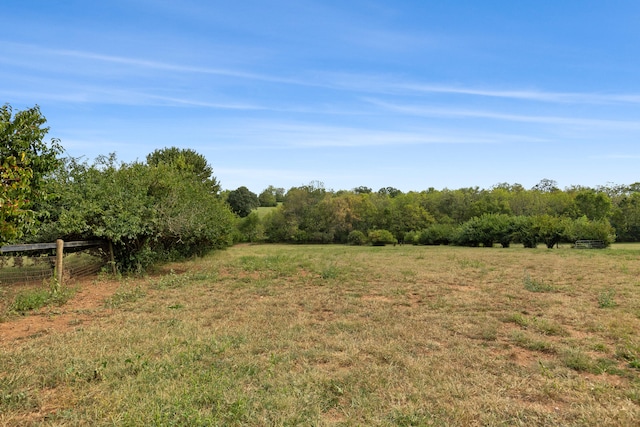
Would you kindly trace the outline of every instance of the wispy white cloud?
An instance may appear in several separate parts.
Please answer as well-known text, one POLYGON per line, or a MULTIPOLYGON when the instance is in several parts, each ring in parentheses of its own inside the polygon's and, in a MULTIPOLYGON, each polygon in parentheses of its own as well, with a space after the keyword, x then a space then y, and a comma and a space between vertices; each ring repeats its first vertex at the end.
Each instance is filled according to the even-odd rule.
POLYGON ((555 92, 535 90, 513 90, 485 89, 462 87, 439 85, 430 85, 410 83, 401 83, 397 84, 391 84, 392 87, 418 92, 469 95, 485 97, 502 98, 521 100, 571 104, 578 103, 598 104, 621 103, 640 103, 640 94, 615 94, 589 93, 555 92))
POLYGON ((94 85, 78 83, 69 80, 61 81, 50 79, 31 79, 29 87, 42 89, 20 90, 0 90, 0 95, 6 99, 11 99, 18 102, 35 100, 39 103, 48 102, 56 102, 78 104, 95 104, 166 107, 201 107, 210 109, 231 110, 269 110, 269 107, 255 103, 235 100, 213 102, 186 96, 172 96, 153 93, 151 89, 145 90, 140 90, 133 88, 94 85))
MULTIPOLYGON (((13 51, 29 51, 33 54, 30 58, 41 58, 42 56, 75 58, 80 60, 122 65, 135 69, 144 69, 149 70, 216 75, 242 79, 297 85, 311 85, 306 81, 266 74, 253 73, 234 69, 196 66, 160 61, 99 53, 80 50, 60 49, 45 48, 38 46, 26 44, 8 43, 4 42, 1 46, 11 47, 13 51)), ((20 61, 15 58, 5 57, 0 62, 10 62, 14 64, 20 64, 24 66, 30 63, 34 66, 41 67, 42 61, 33 62, 25 61, 20 61)))
POLYGON ((145 93, 144 97, 153 100, 157 100, 173 106, 185 106, 202 107, 215 109, 234 110, 265 110, 269 109, 268 107, 256 105, 258 104, 236 102, 234 103, 222 103, 203 101, 186 98, 181 98, 153 95, 146 95, 145 93))
MULTIPOLYGON (((44 48, 36 45, 0 42, 0 48, 14 52, 30 52, 29 58, 40 58, 44 56, 73 58, 96 63, 120 65, 135 70, 163 71, 176 73, 214 75, 244 80, 260 81, 288 85, 324 88, 348 92, 379 94, 414 95, 419 94, 434 94, 455 95, 562 104, 640 104, 640 93, 559 92, 531 89, 506 89, 427 83, 416 81, 408 77, 401 78, 396 75, 374 75, 351 73, 317 72, 310 69, 297 76, 286 76, 263 73, 248 72, 240 69, 205 67, 117 55, 111 55, 80 50, 44 48)), ((15 65, 41 67, 43 61, 31 62, 14 55, 2 55, 0 62, 15 65)), ((386 34, 376 36, 383 39, 395 36, 386 34)))
POLYGON ((452 85, 420 82, 408 77, 401 77, 391 74, 375 75, 352 73, 327 73, 319 74, 325 85, 338 89, 357 92, 402 95, 437 94, 506 99, 510 100, 540 102, 560 104, 640 104, 640 93, 609 93, 587 92, 557 92, 526 88, 505 89, 486 87, 477 87, 461 85, 452 85))
MULTIPOLYGON (((218 140, 230 141, 230 145, 239 150, 244 150, 249 147, 279 149, 323 148, 393 147, 441 144, 449 145, 458 144, 474 145, 479 144, 536 143, 547 142, 545 138, 509 133, 498 133, 432 128, 425 127, 415 128, 405 128, 405 130, 365 128, 342 126, 321 125, 310 123, 297 123, 277 121, 265 121, 253 120, 243 122, 244 127, 232 121, 224 127, 212 128, 210 134, 218 140)), ((229 146, 220 146, 216 149, 229 150, 229 146)))
POLYGON ((369 102, 387 110, 405 114, 429 117, 460 118, 476 118, 516 122, 572 126, 578 126, 588 128, 592 128, 596 127, 634 130, 640 130, 640 123, 633 121, 598 119, 596 118, 579 118, 559 116, 548 116, 513 114, 497 112, 486 110, 478 110, 459 108, 438 108, 426 106, 391 103, 375 99, 368 99, 369 102))

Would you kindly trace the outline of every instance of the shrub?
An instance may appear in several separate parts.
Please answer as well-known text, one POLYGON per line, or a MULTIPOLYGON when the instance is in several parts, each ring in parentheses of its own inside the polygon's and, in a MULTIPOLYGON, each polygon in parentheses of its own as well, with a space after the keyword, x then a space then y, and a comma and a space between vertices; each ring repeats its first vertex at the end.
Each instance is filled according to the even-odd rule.
POLYGON ((592 240, 599 240, 604 242, 606 246, 608 246, 615 241, 615 231, 607 220, 589 220, 585 215, 568 223, 564 231, 564 236, 567 241, 574 242, 581 239, 592 240))
POLYGON ((358 230, 354 230, 349 233, 348 238, 347 240, 350 245, 354 245, 359 246, 364 245, 367 243, 367 239, 365 235, 362 231, 358 230))
POLYGON ((492 247, 495 242, 499 241, 504 245, 508 246, 510 240, 506 236, 506 215, 492 214, 484 214, 478 217, 475 217, 464 223, 459 230, 456 240, 459 245, 476 247, 481 245, 485 247, 492 247))
POLYGON ((383 246, 387 244, 393 244, 397 243, 397 240, 390 231, 381 229, 377 229, 379 230, 374 230, 370 231, 368 236, 371 243, 375 246, 383 246))
POLYGON ((155 262, 198 255, 213 249, 226 247, 232 243, 234 216, 227 205, 211 189, 211 181, 203 182, 201 178, 188 171, 182 170, 164 162, 154 166, 135 162, 130 164, 118 163, 114 154, 109 157, 99 157, 92 166, 70 159, 53 175, 48 183, 50 193, 56 196, 49 201, 50 218, 40 229, 39 239, 46 242, 60 237, 65 240, 84 239, 103 239, 112 241, 117 264, 122 271, 142 271, 155 262))
POLYGON ((246 217, 240 218, 237 222, 237 235, 235 239, 236 241, 247 242, 257 242, 265 240, 265 232, 264 227, 259 216, 256 212, 253 212, 246 217))
POLYGON ((455 228, 449 224, 434 224, 429 227, 421 231, 417 237, 417 243, 424 245, 446 245, 451 243, 454 239, 455 228))
POLYGON ((416 245, 420 244, 419 239, 421 233, 416 231, 409 231, 404 234, 403 238, 403 242, 409 244, 416 245))
POLYGON ((513 218, 513 238, 515 242, 522 243, 525 248, 536 248, 538 243, 539 233, 534 220, 532 217, 524 216, 518 216, 513 218))
POLYGON ((567 225, 571 220, 567 218, 562 218, 549 215, 541 215, 533 218, 533 226, 537 230, 539 241, 544 242, 548 249, 552 248, 565 238, 567 225))

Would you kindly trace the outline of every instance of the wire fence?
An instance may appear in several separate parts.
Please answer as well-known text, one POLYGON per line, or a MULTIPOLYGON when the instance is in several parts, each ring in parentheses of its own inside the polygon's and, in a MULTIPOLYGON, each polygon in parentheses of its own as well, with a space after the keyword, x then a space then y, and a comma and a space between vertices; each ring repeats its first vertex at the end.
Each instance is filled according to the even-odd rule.
MULTIPOLYGON (((56 277, 56 255, 55 250, 44 246, 49 244, 42 244, 38 245, 18 245, 11 247, 0 247, 0 285, 39 283, 48 283, 56 277)), ((81 242, 69 242, 64 246, 73 252, 64 252, 62 275, 65 281, 85 278, 94 276, 108 266, 109 262, 108 253, 101 242, 83 242, 87 246, 73 245, 81 242)))

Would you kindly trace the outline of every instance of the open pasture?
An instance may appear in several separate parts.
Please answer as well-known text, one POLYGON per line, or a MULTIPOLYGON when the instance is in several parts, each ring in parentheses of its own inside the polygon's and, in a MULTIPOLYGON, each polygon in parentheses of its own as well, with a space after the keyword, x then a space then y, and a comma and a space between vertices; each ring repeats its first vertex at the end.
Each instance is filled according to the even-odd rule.
MULTIPOLYGON (((93 306, 74 306, 75 300, 28 315, 49 322, 66 315, 63 327, 40 330, 0 341, 0 425, 317 425, 446 426, 501 425, 628 426, 640 424, 640 247, 623 246, 602 250, 390 246, 382 247, 242 245, 194 261, 167 266, 163 275, 114 282, 104 279, 82 285, 80 295, 108 287, 116 289, 93 306)), ((0 327, 25 320, 10 315, 0 327)))

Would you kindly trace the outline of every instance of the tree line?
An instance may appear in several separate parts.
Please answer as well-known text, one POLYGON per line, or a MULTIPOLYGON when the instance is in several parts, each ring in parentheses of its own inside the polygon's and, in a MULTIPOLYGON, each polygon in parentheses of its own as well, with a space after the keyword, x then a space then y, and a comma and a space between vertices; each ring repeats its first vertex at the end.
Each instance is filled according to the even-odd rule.
POLYGON ((276 242, 319 243, 345 243, 365 241, 374 233, 374 243, 381 229, 388 232, 386 241, 419 244, 453 244, 473 246, 490 246, 497 244, 507 247, 512 243, 520 243, 527 247, 536 247, 539 243, 551 247, 560 242, 573 242, 579 239, 602 240, 606 245, 614 241, 640 241, 640 184, 592 188, 576 186, 561 190, 554 181, 545 179, 529 190, 518 184, 499 184, 489 189, 469 188, 403 192, 389 187, 375 191, 365 187, 336 191, 328 190, 318 183, 292 188, 287 191, 281 204, 262 218, 255 211, 246 216, 240 226, 245 240, 276 242))
POLYGON ((545 179, 529 190, 518 184, 501 183, 489 189, 469 188, 403 192, 390 186, 375 191, 365 186, 339 191, 327 190, 319 181, 287 190, 270 185, 257 195, 244 187, 223 192, 206 158, 195 151, 173 147, 155 150, 144 161, 120 162, 114 154, 99 157, 92 162, 62 157, 63 149, 58 139, 44 140, 49 129, 38 106, 14 113, 9 104, 0 108, 0 245, 12 242, 40 242, 58 239, 104 239, 112 242, 120 271, 140 271, 157 262, 193 256, 242 241, 260 242, 380 244, 399 242, 415 244, 453 244, 475 246, 522 244, 527 247, 546 246, 583 239, 601 240, 607 244, 615 241, 640 241, 640 183, 592 188, 575 186, 560 190, 554 181, 545 179), (273 208, 265 215, 256 211, 259 206, 273 208))

